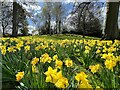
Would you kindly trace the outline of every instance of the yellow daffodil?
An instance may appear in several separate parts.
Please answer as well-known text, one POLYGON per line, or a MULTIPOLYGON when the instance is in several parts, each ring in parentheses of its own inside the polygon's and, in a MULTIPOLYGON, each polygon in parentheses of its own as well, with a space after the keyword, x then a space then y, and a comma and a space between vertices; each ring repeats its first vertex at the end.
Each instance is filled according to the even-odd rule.
POLYGON ((89 53, 89 50, 86 50, 84 51, 86 55, 87 54, 89 53))
POLYGON ((24 75, 24 71, 22 72, 18 72, 16 75, 16 81, 20 81, 23 77, 24 75))
POLYGON ((87 88, 88 89, 93 87, 87 82, 84 82, 82 80, 79 86, 79 88, 87 88))
POLYGON ((44 73, 44 74, 48 76, 48 75, 55 74, 57 73, 57 69, 53 69, 53 68, 49 66, 48 69, 48 71, 44 73))
POLYGON ((15 52, 16 51, 15 46, 10 46, 10 48, 9 46, 7 50, 10 52, 15 52))
POLYGON ((54 82, 56 82, 58 77, 56 76, 57 72, 57 69, 53 69, 52 67, 48 67, 48 72, 47 70, 44 74, 48 77, 46 77, 46 82, 56 83, 54 82))
POLYGON ((117 66, 116 65, 116 62, 111 60, 106 60, 105 63, 106 68, 110 69, 109 70, 113 71, 113 67, 117 66))
POLYGON ((84 81, 88 81, 86 79, 88 76, 83 72, 79 72, 81 73, 77 73, 75 77, 75 78, 79 83, 80 80, 84 81))
POLYGON ((25 51, 26 52, 30 50, 30 46, 28 45, 24 47, 25 51))
POLYGON ((68 84, 68 79, 64 77, 60 78, 55 84, 55 86, 58 88, 64 88, 68 87, 69 83, 68 84))
POLYGON ((71 59, 67 58, 65 62, 65 64, 68 68, 69 67, 73 66, 73 61, 71 59))
POLYGON ((100 54, 98 53, 102 52, 98 49, 97 48, 96 54, 100 54))
POLYGON ((60 69, 61 69, 61 68, 63 64, 64 63, 60 60, 56 60, 55 62, 55 66, 60 69))
POLYGON ((6 53, 6 46, 0 46, 1 51, 2 55, 5 55, 6 53))
POLYGON ((107 54, 103 54, 101 58, 106 59, 110 59, 114 57, 113 53, 109 53, 107 54))
POLYGON ((58 60, 58 56, 56 55, 53 56, 53 61, 54 61, 58 60))
POLYGON ((31 63, 32 65, 36 65, 39 61, 39 58, 36 57, 32 59, 31 63))
POLYGON ((97 72, 100 67, 100 65, 98 64, 96 65, 89 66, 89 69, 91 69, 91 71, 93 74, 97 72))
POLYGON ((40 57, 40 62, 46 63, 46 62, 50 63, 52 60, 52 58, 46 53, 44 54, 40 57))
POLYGON ((39 72, 36 66, 37 65, 32 65, 32 72, 34 73, 38 73, 39 72))

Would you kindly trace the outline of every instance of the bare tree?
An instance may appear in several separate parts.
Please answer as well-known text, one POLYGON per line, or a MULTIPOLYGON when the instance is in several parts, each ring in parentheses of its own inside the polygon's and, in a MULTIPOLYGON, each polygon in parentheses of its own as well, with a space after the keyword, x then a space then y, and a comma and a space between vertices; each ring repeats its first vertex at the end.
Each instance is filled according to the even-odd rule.
POLYGON ((11 16, 12 12, 11 13, 12 9, 12 4, 9 2, 10 3, 6 2, 1 2, 1 19, 0 17, 1 21, 0 19, 1 23, 3 36, 5 36, 5 32, 6 33, 10 32, 11 27, 12 25, 11 26, 12 22, 12 14, 11 16))
POLYGON ((45 1, 44 6, 42 9, 42 16, 45 21, 46 28, 47 30, 46 29, 47 32, 46 33, 51 35, 51 25, 52 11, 52 3, 50 2, 46 2, 45 1))
MULTIPOLYGON (((102 4, 98 3, 90 2, 85 2, 79 3, 81 2, 78 2, 74 3, 74 8, 71 13, 72 14, 71 17, 73 17, 73 21, 71 23, 76 26, 76 30, 81 33, 82 33, 84 39, 86 32, 88 33, 88 30, 87 30, 89 26, 89 30, 90 28, 90 27, 94 26, 93 25, 89 25, 87 24, 92 24, 90 23, 95 21, 98 22, 101 12, 101 8, 99 7, 103 4, 101 3, 102 4)), ((101 27, 100 23, 96 23, 99 24, 101 27)), ((91 31, 95 32, 92 30, 91 30, 91 31)), ((100 29, 99 27, 98 30, 100 29)))
POLYGON ((55 2, 53 5, 53 13, 52 11, 54 18, 55 16, 56 25, 55 30, 57 34, 60 34, 61 32, 62 19, 63 19, 65 12, 65 8, 62 3, 63 2, 55 2))

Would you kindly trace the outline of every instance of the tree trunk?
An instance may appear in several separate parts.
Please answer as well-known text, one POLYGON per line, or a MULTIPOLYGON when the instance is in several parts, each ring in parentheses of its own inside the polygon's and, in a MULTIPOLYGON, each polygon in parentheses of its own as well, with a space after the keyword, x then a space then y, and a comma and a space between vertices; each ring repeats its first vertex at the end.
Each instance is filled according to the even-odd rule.
MULTIPOLYGON (((85 38, 85 30, 86 30, 86 25, 85 25, 86 24, 86 21, 85 21, 85 15, 83 16, 83 38, 85 38)), ((84 13, 85 14, 85 13, 84 13)))
POLYGON ((59 19, 59 35, 61 32, 61 21, 59 19))
MULTIPOLYGON (((1 22, 2 24, 3 33, 3 37, 5 35, 4 30, 5 32, 3 21, 3 17, 1 22)), ((2 1, 2 8, 4 6, 2 1)), ((3 11, 2 9, 2 13, 3 15, 3 11)))
POLYGON ((3 24, 3 20, 2 19, 2 24, 3 34, 3 38, 5 35, 5 29, 3 24))
POLYGON ((51 21, 50 23, 51 19, 51 16, 49 14, 48 21, 48 28, 49 32, 48 32, 51 36, 51 21))
POLYGON ((17 2, 14 1, 13 4, 13 24, 12 37, 17 37, 17 30, 18 32, 17 27, 17 21, 16 23, 17 19, 17 2))
POLYGON ((118 23, 118 19, 119 9, 119 2, 108 2, 107 5, 107 9, 106 18, 105 31, 105 38, 108 40, 109 39, 113 40, 118 38, 119 34, 118 25, 117 27, 118 23))
POLYGON ((56 15, 56 33, 58 36, 58 17, 56 15))
POLYGON ((3 28, 3 38, 5 35, 5 28, 3 28))

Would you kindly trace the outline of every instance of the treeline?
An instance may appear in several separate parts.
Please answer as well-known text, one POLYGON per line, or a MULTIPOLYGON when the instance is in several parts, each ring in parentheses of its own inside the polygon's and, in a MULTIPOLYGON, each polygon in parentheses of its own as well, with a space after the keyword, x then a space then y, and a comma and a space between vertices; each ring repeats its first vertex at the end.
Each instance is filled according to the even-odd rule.
POLYGON ((9 35, 14 37, 20 34, 21 35, 28 35, 28 24, 26 16, 26 10, 22 7, 23 6, 16 2, 11 3, 13 2, 1 2, 2 5, 0 6, 2 6, 1 11, 2 11, 1 16, 1 20, 2 28, 3 36, 9 35), (11 35, 9 34, 12 33, 11 35))
POLYGON ((83 38, 86 35, 88 35, 100 37, 102 36, 102 27, 100 19, 102 17, 101 12, 102 3, 97 3, 91 2, 88 6, 88 3, 79 3, 77 2, 73 4, 73 10, 69 13, 70 17, 68 18, 66 9, 65 5, 61 2, 54 2, 56 3, 50 2, 46 2, 43 7, 42 9, 41 18, 40 16, 39 20, 42 21, 42 26, 39 22, 37 25, 37 29, 33 32, 39 31, 38 32, 39 35, 44 34, 62 34, 68 33, 73 34, 79 34, 83 35, 83 38), (50 24, 54 23, 51 21, 55 21, 55 22, 54 26, 50 24), (70 29, 71 25, 73 28, 74 29, 70 29))
MULTIPOLYGON (((114 40, 115 39, 119 39, 120 35, 118 27, 118 20, 119 8, 120 2, 107 2, 107 10, 105 24, 105 28, 103 28, 103 16, 101 15, 102 11, 103 6, 104 8, 105 3, 101 3, 90 1, 92 2, 74 2, 72 11, 68 13, 66 12, 68 12, 64 3, 60 2, 44 2, 44 4, 41 10, 41 13, 40 13, 33 17, 31 17, 31 19, 34 23, 36 28, 36 30, 33 30, 32 34, 33 33, 37 32, 39 35, 43 34, 47 34, 51 35, 54 34, 59 34, 63 33, 63 34, 67 33, 76 34, 80 34, 84 37, 87 35, 99 37, 102 37, 102 31, 104 35, 102 39, 110 39, 114 40)), ((9 29, 11 29, 11 34, 12 37, 16 37, 20 34, 21 35, 29 35, 28 32, 28 26, 27 17, 29 17, 31 16, 22 5, 25 4, 27 5, 27 2, 20 2, 16 1, 12 3, 9 2, 9 3, 3 1, 2 3, 1 1, 2 11, 1 16, 1 20, 3 36, 5 36, 5 32, 6 33, 10 32, 9 29)))

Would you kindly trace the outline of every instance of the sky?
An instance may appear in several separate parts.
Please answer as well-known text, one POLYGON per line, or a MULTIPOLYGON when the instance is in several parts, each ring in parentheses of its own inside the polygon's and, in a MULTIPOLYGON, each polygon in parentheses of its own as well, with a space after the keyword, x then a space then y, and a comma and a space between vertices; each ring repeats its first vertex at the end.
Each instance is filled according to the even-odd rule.
MULTIPOLYGON (((32 4, 33 5, 29 4, 29 6, 25 6, 25 5, 22 6, 25 8, 28 12, 32 12, 34 16, 37 15, 37 14, 40 15, 41 12, 42 11, 42 8, 44 4, 44 2, 38 2, 37 5, 36 4, 32 4), (33 12, 34 9, 34 12, 33 12)), ((65 6, 65 10, 66 10, 66 18, 68 18, 70 16, 70 13, 72 10, 73 9, 73 2, 72 2, 73 0, 65 0, 65 2, 63 2, 63 4, 65 6)), ((36 29, 36 25, 32 21, 30 18, 28 18, 28 23, 29 23, 29 26, 28 26, 30 32, 29 33, 32 33, 32 30, 35 30, 36 29)), ((106 16, 106 7, 103 7, 103 13, 102 13, 103 17, 105 19, 105 16, 106 16)), ((105 2, 105 0, 99 0, 99 2, 105 2)), ((79 1, 83 1, 83 0, 79 0, 79 1)), ((120 18, 119 21, 120 21, 120 18)), ((54 24, 54 21, 53 21, 54 24)), ((105 29, 103 28, 103 29, 105 29)), ((84 0, 85 1, 85 0, 84 0)), ((88 0, 87 0, 88 1, 88 0)), ((104 21, 105 22, 105 21, 104 21)), ((104 26, 104 25, 103 25, 104 26)))
MULTIPOLYGON (((44 4, 44 2, 40 2, 39 1, 38 6, 34 6, 34 5, 29 7, 25 7, 24 5, 22 6, 26 8, 28 12, 31 12, 32 11, 31 8, 34 10, 35 10, 33 14, 34 14, 34 16, 38 14, 39 15, 40 15, 42 8, 44 4)), ((73 3, 71 2, 67 3, 69 2, 63 3, 64 7, 65 5, 66 15, 64 16, 68 16, 71 11, 72 11, 73 7, 73 3)), ((32 30, 36 29, 35 25, 31 19, 29 17, 28 20, 29 26, 28 27, 31 34, 32 30)), ((54 22, 54 21, 53 20, 53 22, 54 22)))

